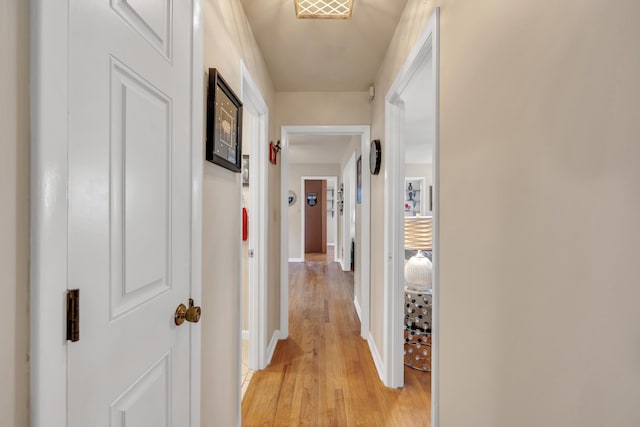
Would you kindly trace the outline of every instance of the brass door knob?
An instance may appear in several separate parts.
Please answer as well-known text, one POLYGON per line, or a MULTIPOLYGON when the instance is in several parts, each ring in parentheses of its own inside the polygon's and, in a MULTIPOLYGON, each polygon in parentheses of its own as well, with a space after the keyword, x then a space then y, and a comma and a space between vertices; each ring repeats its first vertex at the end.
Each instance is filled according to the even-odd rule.
POLYGON ((174 317, 175 324, 179 326, 183 324, 185 320, 192 323, 198 323, 201 317, 201 307, 197 306, 194 306, 194 302, 193 299, 189 299, 189 309, 184 304, 180 304, 177 308, 174 317))
POLYGON ((194 302, 193 299, 189 299, 189 307, 186 312, 186 320, 189 322, 194 323, 198 323, 200 319, 201 315, 201 307, 197 306, 194 306, 194 302))
POLYGON ((187 308, 184 304, 181 303, 177 308, 174 316, 175 324, 179 326, 179 325, 183 324, 186 318, 187 308))

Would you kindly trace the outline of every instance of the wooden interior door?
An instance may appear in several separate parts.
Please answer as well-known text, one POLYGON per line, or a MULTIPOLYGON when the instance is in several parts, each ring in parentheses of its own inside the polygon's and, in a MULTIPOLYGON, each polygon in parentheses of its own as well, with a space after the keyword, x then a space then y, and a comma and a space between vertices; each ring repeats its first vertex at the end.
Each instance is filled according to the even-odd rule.
POLYGON ((191 341, 199 329, 187 322, 177 327, 173 317, 179 304, 188 304, 191 291, 191 99, 192 5, 190 1, 70 1, 69 28, 69 113, 68 256, 69 288, 80 288, 80 341, 68 343, 67 356, 68 427, 126 427, 189 426, 191 398, 197 400, 190 385, 191 341))
POLYGON ((325 254, 327 251, 326 237, 327 213, 326 205, 327 185, 326 180, 305 180, 305 190, 303 202, 305 207, 305 253, 321 253, 325 254))

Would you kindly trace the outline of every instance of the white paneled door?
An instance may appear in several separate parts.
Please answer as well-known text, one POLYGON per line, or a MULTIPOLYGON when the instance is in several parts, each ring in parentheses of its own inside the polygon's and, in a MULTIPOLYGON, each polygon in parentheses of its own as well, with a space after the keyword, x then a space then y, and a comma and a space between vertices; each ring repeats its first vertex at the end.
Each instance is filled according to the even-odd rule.
POLYGON ((189 0, 70 0, 69 27, 69 169, 68 206, 69 254, 68 263, 69 289, 80 289, 80 341, 68 344, 68 427, 189 427, 191 342, 194 325, 188 322, 176 327, 174 314, 179 303, 188 304, 191 291, 191 56, 192 12, 189 0))

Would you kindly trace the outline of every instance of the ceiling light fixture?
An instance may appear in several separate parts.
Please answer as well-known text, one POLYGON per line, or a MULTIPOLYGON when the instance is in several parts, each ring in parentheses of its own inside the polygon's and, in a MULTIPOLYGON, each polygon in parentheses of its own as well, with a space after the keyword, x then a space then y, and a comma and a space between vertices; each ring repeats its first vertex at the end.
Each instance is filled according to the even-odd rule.
POLYGON ((299 19, 350 19, 354 0, 294 0, 296 12, 296 17, 299 19))

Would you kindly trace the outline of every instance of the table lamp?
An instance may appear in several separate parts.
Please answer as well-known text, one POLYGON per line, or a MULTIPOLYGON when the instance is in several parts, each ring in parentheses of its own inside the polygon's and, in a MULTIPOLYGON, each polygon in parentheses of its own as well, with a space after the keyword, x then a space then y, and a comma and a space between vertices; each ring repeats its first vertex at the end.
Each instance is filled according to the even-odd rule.
POLYGON ((423 291, 432 288, 432 262, 423 251, 432 250, 433 230, 433 218, 429 216, 404 217, 404 228, 405 250, 415 250, 419 251, 406 262, 404 271, 405 279, 409 287, 417 291, 423 291))

